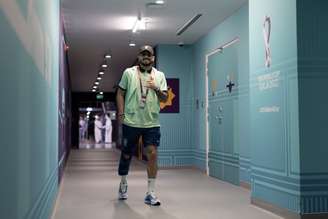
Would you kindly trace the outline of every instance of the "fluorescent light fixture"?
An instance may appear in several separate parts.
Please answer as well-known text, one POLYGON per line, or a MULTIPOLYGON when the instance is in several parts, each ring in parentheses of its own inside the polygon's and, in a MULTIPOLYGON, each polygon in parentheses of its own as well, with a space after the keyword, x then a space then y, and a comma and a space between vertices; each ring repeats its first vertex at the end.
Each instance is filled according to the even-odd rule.
POLYGON ((135 33, 139 31, 140 30, 144 30, 146 29, 145 20, 144 20, 140 18, 138 18, 135 23, 132 29, 132 32, 135 33))
POLYGON ((98 85, 99 85, 99 82, 97 81, 93 84, 98 85))
POLYGON ((105 72, 101 71, 100 70, 99 75, 104 75, 104 73, 105 72))
POLYGON ((97 77, 97 80, 101 81, 99 80, 103 79, 101 77, 97 77))
POLYGON ((91 112, 93 109, 90 107, 89 106, 86 110, 88 111, 86 112, 91 112))
POLYGON ((159 9, 164 7, 165 5, 165 1, 163 0, 155 0, 157 1, 153 2, 146 3, 146 7, 148 8, 155 9, 159 9))
POLYGON ((129 44, 130 47, 135 47, 136 45, 132 40, 129 44))
POLYGON ((103 64, 102 66, 103 68, 107 68, 109 66, 107 64, 103 64))
POLYGON ((112 56, 108 54, 106 55, 105 56, 106 59, 110 59, 111 57, 112 56))
POLYGON ((201 14, 196 14, 195 16, 190 19, 190 20, 177 30, 176 35, 179 36, 184 32, 194 23, 203 15, 201 14))

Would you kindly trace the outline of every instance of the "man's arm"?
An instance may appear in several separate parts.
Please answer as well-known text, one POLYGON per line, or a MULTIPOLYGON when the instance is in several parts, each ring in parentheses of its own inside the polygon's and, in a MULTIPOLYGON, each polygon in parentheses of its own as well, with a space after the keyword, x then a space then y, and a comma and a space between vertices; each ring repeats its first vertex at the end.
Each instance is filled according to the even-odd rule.
POLYGON ((125 91, 123 89, 119 88, 118 87, 116 98, 118 113, 118 118, 120 122, 122 122, 124 118, 124 103, 125 91))

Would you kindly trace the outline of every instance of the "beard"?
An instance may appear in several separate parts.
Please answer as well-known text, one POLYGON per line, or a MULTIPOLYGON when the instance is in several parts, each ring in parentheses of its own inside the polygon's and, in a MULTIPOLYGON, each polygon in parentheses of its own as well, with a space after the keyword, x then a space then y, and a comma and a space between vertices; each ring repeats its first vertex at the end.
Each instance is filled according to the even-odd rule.
POLYGON ((152 67, 154 62, 153 62, 151 58, 139 58, 139 64, 141 68, 147 71, 149 71, 152 67))

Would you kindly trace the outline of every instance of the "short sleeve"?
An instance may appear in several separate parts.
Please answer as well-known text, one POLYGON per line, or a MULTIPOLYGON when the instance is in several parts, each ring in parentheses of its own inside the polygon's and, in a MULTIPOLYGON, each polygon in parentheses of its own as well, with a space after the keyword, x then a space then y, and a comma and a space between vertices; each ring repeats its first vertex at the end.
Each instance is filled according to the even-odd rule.
POLYGON ((118 86, 122 89, 125 90, 127 89, 128 85, 128 71, 126 70, 124 71, 118 86))
POLYGON ((160 82, 160 90, 163 91, 167 91, 167 82, 164 74, 162 72, 162 76, 160 82))

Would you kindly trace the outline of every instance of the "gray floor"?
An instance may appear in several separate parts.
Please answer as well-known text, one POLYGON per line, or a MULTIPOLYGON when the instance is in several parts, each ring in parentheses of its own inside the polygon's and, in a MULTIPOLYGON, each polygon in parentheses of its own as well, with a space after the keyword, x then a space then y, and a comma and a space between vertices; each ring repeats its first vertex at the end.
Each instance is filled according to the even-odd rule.
POLYGON ((72 151, 66 168, 52 219, 141 219, 145 218, 164 219, 242 219, 275 219, 280 217, 256 207, 250 204, 250 193, 248 190, 228 184, 207 176, 198 170, 186 169, 160 170, 156 186, 158 196, 162 202, 161 207, 151 207, 144 204, 143 201, 147 187, 145 166, 136 160, 133 164, 128 178, 129 190, 129 198, 125 201, 117 201, 117 194, 119 179, 117 175, 118 151, 111 149, 96 149, 90 150, 85 149, 72 151))

